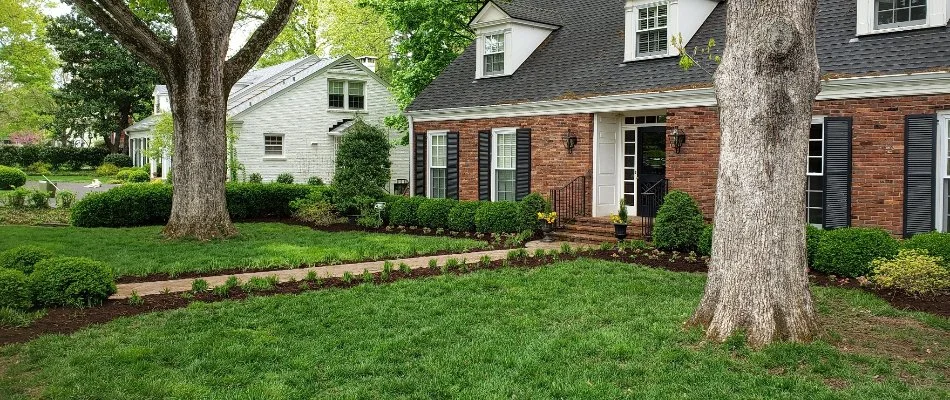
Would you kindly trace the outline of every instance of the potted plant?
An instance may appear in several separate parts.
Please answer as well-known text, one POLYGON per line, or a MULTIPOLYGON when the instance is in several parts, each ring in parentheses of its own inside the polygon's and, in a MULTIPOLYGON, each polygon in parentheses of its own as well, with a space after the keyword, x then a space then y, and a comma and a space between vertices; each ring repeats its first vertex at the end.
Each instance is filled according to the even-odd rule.
POLYGON ((627 236, 628 220, 627 208, 624 199, 620 198, 618 214, 611 215, 611 221, 614 225, 615 231, 615 236, 619 242, 623 242, 627 236))
POLYGON ((555 241, 550 235, 553 229, 553 225, 557 219, 557 213, 553 211, 548 212, 539 212, 537 215, 538 220, 542 221, 541 231, 545 234, 541 242, 550 243, 555 241))

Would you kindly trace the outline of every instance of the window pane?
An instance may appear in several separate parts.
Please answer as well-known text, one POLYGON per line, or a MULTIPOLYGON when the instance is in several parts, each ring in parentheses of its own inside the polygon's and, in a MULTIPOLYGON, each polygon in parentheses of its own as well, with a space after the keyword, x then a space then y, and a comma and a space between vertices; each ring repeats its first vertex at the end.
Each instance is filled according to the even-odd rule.
POLYGON ((497 34, 495 35, 490 35, 485 37, 485 54, 503 53, 505 49, 504 34, 497 34))
POLYGON ((446 167, 446 135, 435 135, 431 137, 430 150, 431 154, 430 161, 432 167, 446 167))
POLYGON ((496 201, 515 201, 515 170, 499 170, 495 172, 497 181, 496 184, 496 201))
POLYGON ((496 144, 496 168, 503 169, 515 169, 516 157, 516 148, 515 133, 506 133, 504 134, 498 134, 496 137, 497 146, 496 144))
POLYGON ((431 168, 430 170, 431 198, 446 198, 446 170, 443 168, 431 168))
POLYGON ((365 100, 364 96, 360 95, 350 95, 348 105, 350 109, 364 109, 365 105, 365 100))
POLYGON ((809 156, 816 157, 821 157, 823 152, 823 145, 821 140, 810 140, 809 143, 809 156))
POLYGON ((504 53, 498 53, 496 54, 489 54, 485 55, 484 59, 484 63, 485 75, 504 74, 504 53))
POLYGON ((821 124, 812 124, 811 127, 809 139, 822 139, 823 137, 823 125, 821 124))
POLYGON ((332 94, 344 94, 344 90, 345 82, 343 81, 329 81, 329 93, 332 94))
POLYGON ((283 155, 282 146, 283 148, 283 136, 275 135, 268 135, 264 137, 264 145, 265 155, 283 155))
POLYGON ((822 158, 818 157, 810 157, 808 161, 808 173, 813 174, 822 174, 822 158))

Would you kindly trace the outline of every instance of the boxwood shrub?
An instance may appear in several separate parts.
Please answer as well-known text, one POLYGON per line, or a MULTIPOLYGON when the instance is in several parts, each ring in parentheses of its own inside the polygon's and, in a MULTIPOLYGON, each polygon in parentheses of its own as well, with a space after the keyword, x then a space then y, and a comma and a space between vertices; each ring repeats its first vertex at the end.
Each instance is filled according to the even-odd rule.
POLYGON ((654 243, 657 248, 668 250, 687 251, 695 250, 704 228, 703 216, 693 198, 684 192, 675 190, 670 192, 665 196, 663 204, 658 211, 654 221, 653 236, 654 243))
POLYGON ((941 257, 944 266, 950 267, 950 233, 931 232, 916 235, 902 242, 903 248, 910 249, 915 249, 926 250, 929 255, 937 257, 941 257))
POLYGON ((523 221, 532 221, 532 223, 526 228, 534 230, 540 229, 541 222, 538 218, 538 213, 545 212, 551 208, 547 200, 541 195, 537 193, 531 193, 523 198, 521 201, 522 210, 524 214, 523 221))
POLYGON ((697 251, 699 255, 706 256, 711 256, 713 229, 713 224, 705 224, 701 234, 697 242, 697 251))
MULTIPOLYGON (((135 169, 130 171, 126 180, 131 183, 142 183, 149 182, 151 178, 149 172, 144 171, 139 169, 135 169)), ((118 173, 116 176, 118 177, 118 173)))
POLYGON ((530 229, 535 226, 536 216, 534 220, 527 220, 526 215, 521 203, 513 202, 490 202, 484 204, 478 208, 475 214, 475 225, 477 231, 487 233, 515 233, 530 229))
POLYGON ((448 228, 448 220, 449 214, 458 202, 458 201, 450 199, 425 199, 420 202, 417 208, 416 214, 419 226, 436 229, 441 228, 448 228))
POLYGON ((29 282, 37 303, 46 306, 89 306, 99 304, 117 291, 113 273, 104 263, 81 257, 58 257, 38 262, 29 278, 29 282))
POLYGON ((46 259, 53 258, 54 254, 50 251, 36 246, 28 245, 24 245, 9 249, 0 253, 0 268, 18 270, 27 274, 31 273, 36 263, 46 259))
POLYGON ((810 224, 806 225, 806 243, 807 249, 808 265, 813 267, 813 262, 815 258, 822 238, 826 231, 810 224))
POLYGON ((0 308, 11 308, 17 310, 26 310, 32 307, 32 296, 28 282, 27 275, 18 270, 0 268, 0 308))
POLYGON ((421 197, 404 197, 393 202, 389 209, 388 215, 389 213, 390 224, 396 226, 418 226, 417 211, 418 207, 425 198, 421 197))
POLYGON ((448 214, 447 227, 450 231, 461 232, 470 232, 475 231, 475 216, 478 209, 483 203, 476 201, 459 201, 448 214))
POLYGON ((0 190, 8 190, 12 188, 17 188, 22 186, 26 183, 27 175, 22 171, 16 168, 0 165, 0 190))
POLYGON ((899 247, 898 242, 882 229, 876 228, 843 228, 826 231, 820 235, 820 239, 814 250, 814 258, 812 262, 812 268, 817 271, 843 277, 856 277, 868 275, 871 270, 871 261, 880 258, 891 258, 896 255, 899 247))
POLYGON ((125 168, 133 166, 133 161, 131 157, 127 155, 119 153, 113 153, 105 156, 102 161, 102 164, 112 164, 120 168, 125 168))

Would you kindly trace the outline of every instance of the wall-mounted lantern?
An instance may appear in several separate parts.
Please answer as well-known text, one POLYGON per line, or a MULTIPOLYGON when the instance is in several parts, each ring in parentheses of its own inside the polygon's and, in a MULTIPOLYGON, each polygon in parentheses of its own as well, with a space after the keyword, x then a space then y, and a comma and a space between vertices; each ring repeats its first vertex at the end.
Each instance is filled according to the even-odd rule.
POLYGON ((565 147, 568 151, 571 155, 578 142, 578 137, 569 129, 565 137, 565 147))
POLYGON ((675 128, 670 132, 669 136, 677 154, 681 153, 681 150, 686 141, 686 134, 682 131, 677 128, 675 128))

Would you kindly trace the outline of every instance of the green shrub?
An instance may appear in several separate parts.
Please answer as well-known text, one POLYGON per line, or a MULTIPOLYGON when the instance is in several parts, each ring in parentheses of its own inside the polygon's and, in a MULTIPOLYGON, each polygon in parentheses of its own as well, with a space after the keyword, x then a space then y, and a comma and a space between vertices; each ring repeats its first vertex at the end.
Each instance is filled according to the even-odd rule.
POLYGON ((170 216, 172 200, 172 187, 168 185, 146 184, 128 184, 103 192, 90 194, 75 204, 72 210, 71 217, 72 224, 79 227, 128 227, 165 224, 170 216))
POLYGON ((827 231, 822 234, 820 241, 815 250, 813 269, 817 271, 838 276, 849 277, 866 276, 870 271, 870 261, 881 258, 890 258, 897 254, 898 242, 882 229, 876 228, 843 228, 827 231))
POLYGON ((25 185, 27 177, 26 173, 16 168, 0 165, 0 190, 8 190, 12 188, 17 188, 25 185))
POLYGON ((64 190, 61 190, 56 193, 56 201, 57 207, 66 209, 71 208, 76 199, 76 195, 72 192, 64 190))
POLYGON ((263 182, 263 179, 260 173, 253 173, 249 175, 248 179, 248 183, 258 183, 258 184, 263 182))
POLYGON ((95 175, 99 177, 108 177, 116 175, 120 171, 119 167, 113 164, 109 163, 105 163, 97 167, 95 171, 95 175))
POLYGON ((326 187, 316 187, 304 185, 282 184, 277 183, 267 184, 229 183, 226 187, 227 206, 232 219, 237 220, 242 220, 262 218, 284 218, 292 216, 290 205, 293 201, 307 197, 314 191, 327 191, 326 187))
POLYGON ((447 224, 447 228, 452 231, 459 232, 470 232, 475 231, 475 214, 482 203, 477 201, 461 201, 456 204, 448 214, 447 224))
POLYGON ((477 209, 475 216, 475 223, 477 232, 492 233, 513 233, 520 232, 527 229, 532 229, 537 219, 528 220, 524 211, 520 203, 514 202, 491 202, 484 204, 477 209))
POLYGON ((322 199, 311 199, 309 196, 308 198, 296 200, 290 204, 294 217, 302 221, 311 223, 317 226, 328 226, 337 223, 340 219, 331 203, 322 199))
POLYGON ((420 202, 416 211, 417 220, 419 226, 436 229, 441 228, 448 228, 448 220, 450 212, 459 202, 451 199, 425 199, 420 202))
POLYGON ((813 261, 815 258, 821 241, 826 231, 810 224, 806 225, 806 240, 808 263, 809 266, 814 266, 813 261))
POLYGON ((712 247, 713 225, 711 224, 705 224, 702 233, 701 233, 697 243, 697 250, 700 255, 705 256, 710 256, 712 247))
POLYGON ((527 221, 532 221, 529 225, 528 229, 536 230, 541 228, 541 222, 538 218, 539 213, 550 211, 551 207, 550 203, 541 195, 537 193, 531 193, 523 198, 520 203, 524 214, 522 220, 527 221))
POLYGON ((26 205, 26 201, 30 194, 30 191, 22 187, 20 187, 15 189, 6 196, 6 202, 9 206, 14 207, 23 207, 26 205))
POLYGON ((41 209, 45 209, 50 207, 49 202, 50 197, 49 192, 37 190, 34 190, 29 192, 29 201, 31 206, 35 208, 41 209))
POLYGON ((288 184, 293 184, 294 180, 294 178, 292 174, 288 173, 282 173, 277 176, 275 183, 288 184))
POLYGON ((1 145, 0 150, 0 164, 25 166, 40 162, 58 170, 78 170, 84 166, 94 167, 102 164, 104 157, 108 154, 108 150, 102 147, 87 148, 65 147, 57 147, 37 145, 16 146, 12 145, 1 145))
POLYGON ((404 198, 397 199, 389 208, 388 212, 391 225, 400 226, 418 226, 417 212, 418 206, 426 199, 422 197, 402 197, 404 198))
POLYGON ((12 248, 0 253, 0 268, 5 269, 12 269, 21 271, 27 274, 32 272, 35 264, 43 260, 55 257, 53 253, 45 249, 31 245, 25 245, 12 248))
POLYGON ((29 276, 30 285, 38 303, 45 306, 87 306, 99 304, 113 294, 116 290, 113 273, 104 263, 81 257, 59 257, 41 261, 35 265, 34 272, 29 276))
POLYGON ((115 179, 123 181, 128 181, 130 174, 136 169, 131 169, 125 168, 127 169, 120 169, 115 175, 115 179))
POLYGON ((941 265, 944 261, 941 257, 928 255, 927 251, 922 249, 900 249, 897 256, 893 259, 881 258, 871 262, 872 280, 875 284, 884 288, 893 288, 902 290, 915 295, 940 293, 950 291, 950 272, 945 266, 941 265))
POLYGON ((317 186, 323 186, 324 184, 323 180, 319 177, 312 177, 308 178, 308 185, 317 186))
MULTIPOLYGON (((385 129, 367 124, 361 120, 357 120, 341 138, 337 152, 333 183, 337 188, 342 198, 352 198, 358 196, 380 197, 390 180, 391 172, 390 152, 391 146, 389 137, 385 129)), ((338 209, 343 209, 340 204, 337 204, 338 209)))
POLYGON ((684 192, 675 190, 668 193, 654 220, 653 235, 654 244, 658 248, 666 250, 689 251, 696 249, 698 241, 704 228, 703 216, 694 200, 684 192))
POLYGON ((0 268, 0 308, 11 308, 17 310, 26 310, 32 307, 32 296, 26 274, 18 270, 0 268))
POLYGON ((117 167, 122 168, 133 167, 133 161, 131 157, 127 155, 119 153, 113 153, 105 156, 102 161, 102 164, 110 164, 117 167))
POLYGON ((35 162, 31 164, 24 168, 25 172, 35 175, 44 175, 49 174, 52 167, 52 165, 48 163, 39 161, 41 162, 35 162))
POLYGON ((950 267, 950 233, 931 232, 929 233, 918 234, 902 242, 903 247, 909 249, 917 249, 926 250, 930 255, 942 258, 945 266, 950 267))
POLYGON ((131 183, 145 183, 150 181, 150 173, 142 170, 137 169, 133 170, 129 173, 127 181, 131 183))

